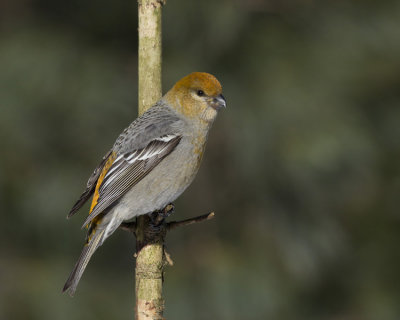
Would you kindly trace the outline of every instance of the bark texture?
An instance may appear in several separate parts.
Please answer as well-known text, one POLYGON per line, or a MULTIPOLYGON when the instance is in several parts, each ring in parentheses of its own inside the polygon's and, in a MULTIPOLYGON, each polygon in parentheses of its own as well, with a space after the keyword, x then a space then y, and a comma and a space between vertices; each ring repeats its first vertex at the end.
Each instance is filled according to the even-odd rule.
MULTIPOLYGON (((136 239, 136 265, 135 278, 136 306, 135 319, 140 320, 163 320, 164 302, 162 295, 164 265, 174 264, 164 249, 164 242, 167 230, 171 230, 183 226, 212 219, 214 215, 213 211, 208 214, 180 221, 165 222, 163 216, 156 213, 152 213, 152 218, 148 215, 139 216, 135 223, 126 223, 120 226, 124 229, 135 233, 136 239)), ((162 97, 161 78, 161 10, 166 1, 158 0, 139 0, 138 12, 139 16, 139 95, 138 107, 139 115, 143 113, 162 97)), ((163 210, 169 210, 168 206, 163 210)))
POLYGON ((161 98, 162 93, 161 82, 161 71, 162 61, 161 57, 162 51, 161 25, 162 7, 165 1, 151 0, 139 0, 138 4, 139 28, 139 46, 138 50, 139 60, 139 95, 138 93, 139 99, 139 113, 140 115, 161 98))
MULTIPOLYGON (((163 319, 164 301, 162 297, 162 290, 164 259, 164 239, 165 233, 162 229, 158 230, 151 229, 149 216, 145 215, 137 218, 135 231, 137 246, 137 253, 135 279, 136 289, 136 320, 151 319, 157 320, 163 319)), ((139 92, 138 111, 140 115, 161 98, 162 94, 161 81, 161 12, 164 1, 150 0, 139 0, 138 5, 139 27, 139 68, 138 66, 139 92)))
POLYGON ((136 227, 136 234, 137 252, 135 276, 136 286, 136 319, 150 319, 158 320, 163 319, 164 301, 162 296, 163 272, 165 263, 164 248, 164 240, 166 232, 166 228, 163 223, 157 229, 150 223, 150 219, 148 215, 138 217, 136 227))

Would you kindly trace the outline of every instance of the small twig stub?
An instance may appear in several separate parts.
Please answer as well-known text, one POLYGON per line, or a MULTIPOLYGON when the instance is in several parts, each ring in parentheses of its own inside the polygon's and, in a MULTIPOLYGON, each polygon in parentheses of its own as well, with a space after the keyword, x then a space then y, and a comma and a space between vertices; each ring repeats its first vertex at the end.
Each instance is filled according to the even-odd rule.
POLYGON ((190 225, 195 223, 202 222, 208 220, 209 220, 215 217, 215 213, 214 212, 210 212, 210 213, 192 218, 180 221, 174 221, 167 223, 167 230, 171 230, 178 227, 183 226, 190 225))

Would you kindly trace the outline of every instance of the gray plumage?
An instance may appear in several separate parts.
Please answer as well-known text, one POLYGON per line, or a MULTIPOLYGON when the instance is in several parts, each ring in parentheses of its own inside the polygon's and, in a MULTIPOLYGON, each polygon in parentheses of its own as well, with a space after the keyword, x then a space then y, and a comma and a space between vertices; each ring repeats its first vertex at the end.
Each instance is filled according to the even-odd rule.
POLYGON ((209 127, 201 128, 196 124, 178 114, 161 100, 124 130, 117 139, 113 147, 90 177, 85 191, 74 206, 69 215, 72 216, 94 192, 98 179, 110 153, 115 152, 116 158, 104 178, 99 189, 99 200, 84 223, 84 227, 89 224, 88 240, 79 259, 65 284, 63 291, 67 291, 72 296, 75 292, 77 285, 91 257, 96 250, 119 226, 122 222, 130 220, 139 215, 150 213, 163 208, 177 198, 187 187, 192 181, 197 171, 203 150, 193 150, 198 147, 192 142, 197 139, 199 134, 205 139, 209 127), (91 227, 91 221, 98 216, 102 217, 97 225, 91 227), (165 157, 170 157, 166 163, 162 161, 165 157), (182 165, 183 158, 187 165, 182 165))
POLYGON ((87 241, 79 259, 62 289, 73 295, 80 279, 91 257, 98 247, 119 227, 122 222, 131 220, 136 217, 162 209, 177 198, 191 183, 198 170, 207 139, 208 132, 220 108, 226 106, 221 85, 215 77, 207 73, 195 72, 183 78, 157 103, 122 132, 111 149, 90 177, 85 190, 70 212, 69 217, 76 213, 94 193, 91 211, 84 223, 88 228, 87 241))
POLYGON ((103 158, 101 163, 99 165, 94 171, 88 180, 87 185, 85 190, 77 201, 72 208, 69 213, 67 217, 68 219, 74 215, 86 202, 92 195, 94 193, 97 181, 104 166, 106 162, 112 151, 111 149, 103 158))

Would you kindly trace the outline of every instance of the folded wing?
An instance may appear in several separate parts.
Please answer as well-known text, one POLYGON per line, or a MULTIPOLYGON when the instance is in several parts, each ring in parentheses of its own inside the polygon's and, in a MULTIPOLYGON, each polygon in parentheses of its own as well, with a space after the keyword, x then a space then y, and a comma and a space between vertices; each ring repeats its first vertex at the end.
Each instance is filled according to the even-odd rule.
POLYGON ((72 217, 85 203, 92 195, 95 191, 96 185, 100 175, 105 165, 109 160, 112 155, 112 151, 110 150, 103 158, 101 162, 89 178, 87 185, 85 190, 80 197, 76 202, 70 211, 67 217, 68 218, 72 217))
POLYGON ((169 134, 160 136, 152 140, 143 148, 120 154, 117 156, 102 180, 98 189, 97 202, 82 226, 85 226, 98 215, 111 206, 117 201, 141 180, 169 154, 174 150, 181 140, 181 135, 169 134))

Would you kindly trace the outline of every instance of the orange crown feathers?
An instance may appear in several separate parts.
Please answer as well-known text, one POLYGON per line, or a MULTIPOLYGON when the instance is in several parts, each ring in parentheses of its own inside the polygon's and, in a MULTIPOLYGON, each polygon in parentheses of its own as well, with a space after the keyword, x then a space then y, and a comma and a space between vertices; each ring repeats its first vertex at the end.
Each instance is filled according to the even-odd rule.
POLYGON ((180 80, 175 84, 174 89, 179 90, 183 88, 190 89, 200 89, 204 91, 206 95, 211 96, 216 96, 222 93, 222 87, 218 80, 212 75, 208 73, 200 72, 193 72, 180 80))

